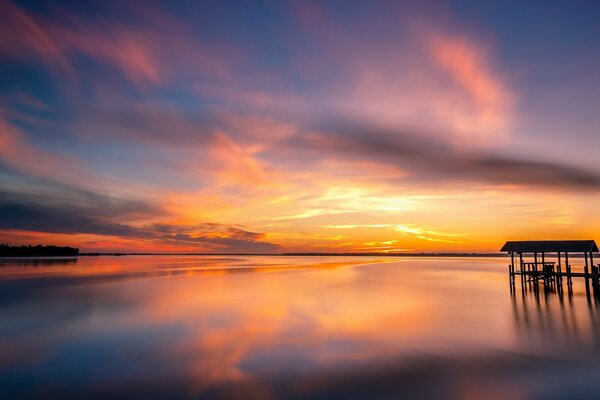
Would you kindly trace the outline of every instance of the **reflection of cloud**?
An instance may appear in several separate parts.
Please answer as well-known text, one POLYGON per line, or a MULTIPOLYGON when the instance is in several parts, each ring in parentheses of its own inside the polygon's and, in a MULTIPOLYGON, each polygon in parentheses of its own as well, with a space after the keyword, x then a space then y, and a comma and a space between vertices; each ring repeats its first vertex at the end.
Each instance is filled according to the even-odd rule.
POLYGON ((85 398, 279 398, 292 399, 315 398, 397 398, 399 393, 407 399, 450 398, 520 399, 548 397, 549 390, 560 398, 596 398, 599 390, 593 378, 598 375, 597 321, 579 296, 564 304, 554 296, 530 301, 528 315, 521 314, 525 305, 516 299, 520 321, 497 317, 507 311, 504 259, 483 261, 407 259, 385 264, 382 259, 368 268, 361 258, 321 259, 266 257, 164 257, 152 263, 135 257, 80 259, 77 268, 50 266, 25 275, 15 274, 1 281, 2 318, 10 327, 0 337, 0 366, 7 375, 16 369, 19 377, 11 387, 13 397, 34 397, 40 389, 53 398, 64 398, 75 392, 85 398), (79 371, 84 380, 56 380, 56 369, 43 368, 50 363, 60 365, 62 371, 79 371), (34 379, 39 383, 33 389, 26 383, 34 379))

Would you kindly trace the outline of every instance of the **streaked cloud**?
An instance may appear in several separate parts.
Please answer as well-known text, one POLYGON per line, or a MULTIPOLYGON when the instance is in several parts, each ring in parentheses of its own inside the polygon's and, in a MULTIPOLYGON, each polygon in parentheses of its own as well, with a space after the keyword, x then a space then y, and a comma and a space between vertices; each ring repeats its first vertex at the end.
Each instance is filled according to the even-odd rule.
POLYGON ((457 149, 443 141, 425 138, 417 132, 397 131, 384 131, 373 128, 359 129, 360 124, 346 124, 325 133, 314 133, 295 138, 285 145, 301 153, 303 149, 311 157, 339 157, 350 161, 357 159, 383 165, 392 165, 404 172, 409 180, 417 178, 424 182, 443 181, 449 180, 468 181, 500 185, 527 185, 577 189, 596 190, 600 188, 600 173, 582 168, 536 159, 522 159, 493 153, 488 150, 469 150, 457 149))
POLYGON ((457 118, 452 120, 452 128, 467 135, 461 140, 471 140, 488 142, 501 140, 503 136, 509 133, 514 118, 515 96, 503 78, 493 68, 490 61, 490 56, 481 45, 477 46, 473 41, 465 37, 457 37, 437 34, 428 36, 428 48, 433 59, 443 70, 447 71, 454 81, 467 93, 471 96, 473 105, 471 112, 465 112, 465 116, 472 114, 471 118, 457 118))
MULTIPOLYGON (((0 226, 16 243, 43 237, 88 248, 271 252, 286 251, 495 250, 495 242, 517 229, 524 234, 593 235, 595 222, 587 218, 600 194, 600 166, 590 154, 590 138, 579 141, 594 123, 588 116, 580 123, 574 117, 566 135, 545 136, 547 125, 523 113, 549 105, 539 94, 537 54, 526 54, 503 32, 466 20, 448 4, 305 2, 267 4, 249 18, 238 2, 179 4, 160 1, 142 6, 138 3, 33 3, 14 0, 0 4, 0 56, 4 73, 0 79, 0 196, 4 219, 0 226)), ((562 96, 557 87, 545 117, 553 121, 574 107, 571 100, 582 96, 578 106, 593 107, 593 80, 562 96)), ((580 58, 595 66, 593 52, 582 52, 580 58)))
POLYGON ((139 87, 147 85, 164 85, 175 77, 177 73, 175 66, 213 77, 223 77, 229 74, 228 68, 230 64, 221 58, 216 48, 192 39, 193 33, 192 27, 161 9, 148 5, 139 10, 122 6, 117 9, 134 22, 127 22, 119 18, 90 18, 86 20, 67 11, 62 12, 60 20, 49 19, 42 15, 34 15, 7 1, 2 8, 2 19, 6 22, 3 35, 5 39, 0 45, 0 49, 7 55, 15 57, 38 56, 51 66, 55 66, 74 76, 83 72, 76 65, 76 59, 81 56, 110 65, 115 68, 132 84, 139 87))

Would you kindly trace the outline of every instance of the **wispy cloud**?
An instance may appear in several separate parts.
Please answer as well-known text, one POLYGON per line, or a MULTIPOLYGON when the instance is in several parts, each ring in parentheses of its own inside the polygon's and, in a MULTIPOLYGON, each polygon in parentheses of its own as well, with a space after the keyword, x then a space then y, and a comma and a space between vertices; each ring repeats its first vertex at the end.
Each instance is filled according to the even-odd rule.
POLYGON ((218 78, 223 78, 230 74, 229 63, 224 60, 218 48, 193 38, 194 34, 191 26, 155 6, 147 5, 142 10, 119 7, 119 12, 124 13, 126 18, 92 18, 82 19, 80 15, 73 15, 67 10, 63 10, 60 20, 46 18, 42 15, 34 15, 9 2, 5 2, 0 11, 1 20, 5 22, 0 47, 0 53, 14 57, 22 57, 39 56, 43 61, 72 75, 81 73, 80 69, 76 68, 77 58, 81 56, 110 65, 122 74, 129 82, 138 87, 165 85, 183 71, 218 78))
POLYGON ((467 135, 461 140, 496 142, 509 132, 515 116, 515 95, 498 72, 495 71, 490 61, 491 57, 481 45, 477 46, 472 39, 440 34, 431 34, 427 36, 426 47, 429 51, 433 60, 445 71, 449 74, 456 83, 460 87, 472 98, 473 110, 469 113, 465 113, 463 118, 455 118, 450 121, 455 125, 451 127, 467 135), (471 113, 471 118, 467 117, 471 113))
POLYGON ((344 122, 339 127, 294 138, 284 145, 301 154, 304 150, 310 157, 339 157, 348 161, 361 160, 383 165, 391 165, 406 173, 408 180, 418 180, 422 182, 459 181, 495 185, 515 185, 584 190, 600 190, 600 172, 538 159, 521 159, 500 154, 495 154, 488 150, 467 150, 457 149, 446 142, 423 137, 419 132, 401 131, 386 131, 373 127, 360 128, 360 124, 351 124, 344 122))

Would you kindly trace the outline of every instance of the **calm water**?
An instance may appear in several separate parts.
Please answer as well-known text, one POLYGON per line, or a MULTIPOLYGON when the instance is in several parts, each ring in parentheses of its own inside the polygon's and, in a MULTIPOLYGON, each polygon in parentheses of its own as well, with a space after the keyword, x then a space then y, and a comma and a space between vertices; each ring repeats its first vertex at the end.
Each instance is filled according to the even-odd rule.
POLYGON ((241 398, 248 399, 295 398, 342 398, 551 399, 600 398, 600 332, 595 297, 588 296, 581 280, 575 281, 572 294, 521 289, 518 283, 513 294, 509 289, 506 258, 428 258, 131 256, 127 257, 93 257, 67 261, 46 259, 0 260, 0 398, 116 398, 115 394, 146 398, 241 398))

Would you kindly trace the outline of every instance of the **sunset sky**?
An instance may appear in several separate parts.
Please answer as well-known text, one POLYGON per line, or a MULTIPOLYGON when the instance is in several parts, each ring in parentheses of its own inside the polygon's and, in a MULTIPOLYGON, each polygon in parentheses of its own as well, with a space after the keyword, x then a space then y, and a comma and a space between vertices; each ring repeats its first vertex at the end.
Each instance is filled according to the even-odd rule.
POLYGON ((0 12, 0 243, 73 245, 87 251, 262 253, 313 251, 326 252, 497 251, 506 239, 600 239, 600 46, 599 2, 550 2, 414 1, 240 1, 82 1, 1 1, 0 12))

